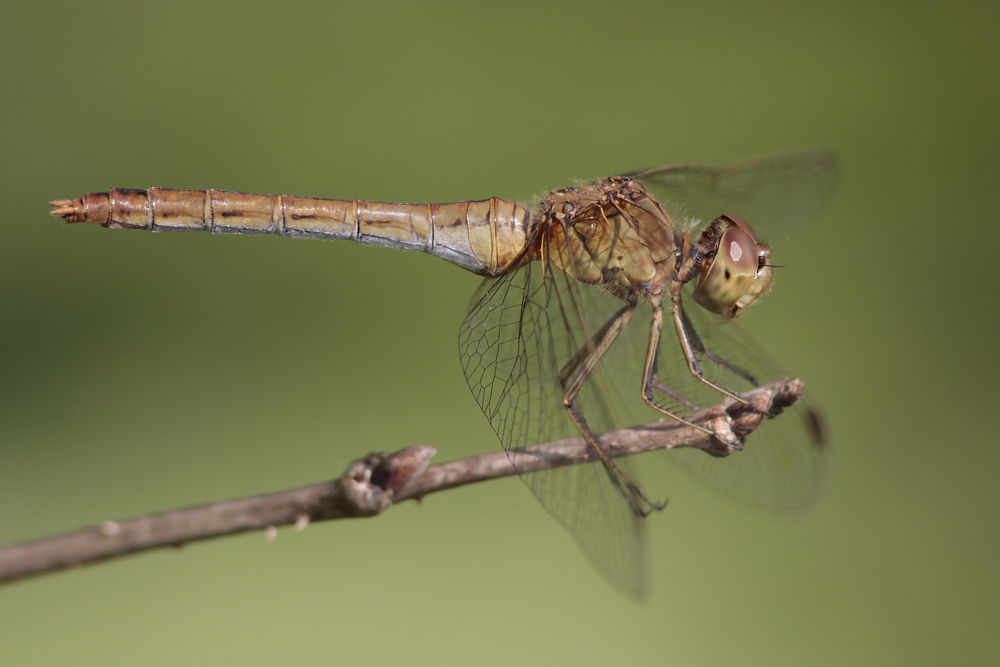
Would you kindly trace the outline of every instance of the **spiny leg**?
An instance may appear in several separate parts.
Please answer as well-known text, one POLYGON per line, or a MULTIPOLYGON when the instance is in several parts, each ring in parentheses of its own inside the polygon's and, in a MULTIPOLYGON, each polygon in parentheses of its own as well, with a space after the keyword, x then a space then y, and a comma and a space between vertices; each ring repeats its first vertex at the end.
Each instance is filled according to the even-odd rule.
MULTIPOLYGON (((742 442, 732 442, 722 437, 713 430, 692 421, 680 415, 657 404, 652 391, 654 387, 663 388, 657 378, 657 354, 662 331, 663 319, 662 303, 658 300, 652 302, 653 314, 650 330, 650 335, 645 364, 643 377, 642 396, 647 405, 681 423, 703 432, 736 449, 742 449, 742 442)), ((677 396, 674 392, 668 390, 668 395, 677 396)), ((687 400, 683 402, 690 404, 687 400)))
POLYGON ((635 514, 645 517, 653 510, 662 510, 666 504, 657 504, 650 500, 635 483, 628 478, 598 444, 586 424, 582 414, 575 406, 574 402, 581 388, 601 358, 630 320, 636 308, 636 304, 629 304, 612 317, 570 360, 560 373, 560 381, 564 391, 563 403, 570 417, 593 450, 599 457, 611 481, 622 494, 635 514), (637 505, 636 498, 647 504, 652 509, 645 509, 637 505), (568 384, 567 380, 576 369, 580 369, 568 384))
POLYGON ((760 387, 759 383, 755 377, 749 373, 745 371, 735 364, 709 350, 701 350, 705 356, 712 361, 728 370, 743 379, 754 387, 760 387))
POLYGON ((671 300, 671 307, 675 328, 681 348, 691 374, 698 380, 720 393, 748 407, 754 408, 745 398, 705 377, 696 356, 696 351, 704 351, 704 347, 689 321, 684 313, 679 288, 675 294, 672 289, 671 300))
MULTIPOLYGON (((606 336, 610 328, 617 325, 622 314, 627 308, 612 316, 602 327, 599 331, 584 344, 564 366, 561 370, 559 376, 559 381, 565 393, 567 380, 570 376, 590 354, 594 352, 599 341, 606 336)), ((627 321, 621 325, 619 330, 623 329, 627 321)))
POLYGON ((658 375, 657 365, 654 360, 653 373, 650 384, 657 389, 692 410, 700 410, 699 406, 693 403, 683 396, 668 387, 661 382, 658 375))
MULTIPOLYGON (((663 384, 659 378, 658 369, 658 344, 652 349, 654 356, 650 366, 647 359, 647 367, 652 367, 652 372, 648 385, 657 389, 695 412, 701 408, 690 401, 685 397, 663 384)), ((657 341, 658 343, 660 334, 657 332, 657 341)))
MULTIPOLYGON (((658 348, 662 331, 663 317, 662 304, 654 302, 652 305, 653 309, 653 315, 650 328, 650 333, 643 373, 642 396, 645 403, 656 410, 676 420, 681 423, 701 431, 709 435, 715 436, 714 431, 691 421, 680 415, 659 405, 655 402, 652 390, 655 387, 665 389, 658 380, 657 365, 658 348)), ((677 396, 675 392, 667 390, 668 395, 677 396)))
POLYGON ((724 367, 735 375, 743 379, 754 387, 758 387, 759 383, 755 377, 738 366, 706 348, 686 312, 682 308, 681 316, 684 329, 691 344, 694 350, 702 354, 707 358, 720 366, 724 367))

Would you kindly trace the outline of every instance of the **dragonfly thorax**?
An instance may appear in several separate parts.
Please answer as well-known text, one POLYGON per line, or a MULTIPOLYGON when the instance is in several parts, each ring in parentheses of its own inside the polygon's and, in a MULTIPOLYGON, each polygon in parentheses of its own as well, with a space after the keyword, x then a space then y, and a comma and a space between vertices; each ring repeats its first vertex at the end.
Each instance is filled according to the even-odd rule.
POLYGON ((543 256, 567 273, 585 283, 607 285, 615 294, 641 294, 662 283, 671 275, 676 258, 673 228, 666 214, 640 183, 627 178, 613 177, 584 186, 554 192, 541 204, 543 256))

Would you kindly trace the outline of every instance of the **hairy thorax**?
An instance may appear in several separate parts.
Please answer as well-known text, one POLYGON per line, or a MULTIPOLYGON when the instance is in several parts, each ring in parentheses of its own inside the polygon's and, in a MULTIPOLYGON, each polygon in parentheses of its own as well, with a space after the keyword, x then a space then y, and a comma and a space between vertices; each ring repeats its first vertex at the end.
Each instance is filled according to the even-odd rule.
POLYGON ((545 198, 538 209, 541 228, 531 258, 549 262, 583 283, 604 285, 613 293, 626 300, 640 298, 647 293, 659 291, 674 269, 681 239, 676 235, 669 218, 641 183, 625 177, 611 177, 591 184, 555 191, 545 198))

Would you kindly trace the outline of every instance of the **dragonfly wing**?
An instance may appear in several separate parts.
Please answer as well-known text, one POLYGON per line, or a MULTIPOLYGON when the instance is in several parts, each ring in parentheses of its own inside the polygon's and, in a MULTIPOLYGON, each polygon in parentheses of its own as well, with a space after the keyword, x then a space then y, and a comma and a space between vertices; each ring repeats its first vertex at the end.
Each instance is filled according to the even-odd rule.
MULTIPOLYGON (((746 439, 744 448, 723 458, 713 457, 700 450, 681 448, 665 452, 666 456, 719 493, 749 505, 779 511, 794 511, 807 509, 814 504, 823 485, 829 452, 826 445, 818 411, 810 405, 807 397, 773 419, 765 419, 746 439)), ((693 305, 685 311, 702 347, 696 355, 706 377, 732 390, 742 392, 769 381, 790 378, 769 353, 738 325, 693 305)), ((720 394, 694 378, 690 373, 678 347, 676 336, 672 330, 661 342, 659 360, 661 377, 665 385, 703 408, 719 402, 720 394)), ((667 395, 663 400, 681 413, 690 410, 667 395)))
POLYGON ((678 227, 700 228, 723 214, 739 216, 753 227, 759 238, 770 244, 783 244, 794 227, 817 213, 831 198, 836 182, 836 160, 831 153, 820 151, 800 151, 749 159, 725 165, 689 163, 666 166, 634 173, 629 176, 643 183, 664 208, 678 227))
MULTIPOLYGON (((696 230, 722 214, 736 215, 747 221, 765 243, 784 243, 790 230, 813 215, 830 200, 836 182, 836 161, 831 154, 820 151, 801 151, 745 160, 726 165, 682 164, 647 170, 632 175, 651 191, 676 224, 696 230)), ((697 450, 674 449, 667 455, 722 494, 752 505, 781 510, 806 508, 815 501, 824 477, 826 457, 818 414, 805 400, 788 409, 789 414, 762 422, 748 438, 745 449, 720 460, 697 450)), ((745 391, 768 381, 789 377, 772 357, 737 325, 709 313, 693 302, 690 286, 685 289, 686 316, 702 348, 697 355, 705 376, 734 391, 745 391)), ((721 395, 692 377, 674 332, 665 330, 659 349, 659 376, 667 390, 657 393, 663 406, 682 415, 691 413, 690 403, 704 408, 718 403, 721 395)))
MULTIPOLYGON (((484 282, 460 331, 460 358, 472 392, 488 418, 515 468, 548 512, 564 525, 599 571, 629 594, 641 597, 645 585, 643 521, 635 515, 600 461, 530 473, 523 468, 521 451, 524 447, 581 435, 565 411, 559 373, 624 303, 599 288, 582 284, 548 264, 533 261, 497 279, 484 282)), ((594 433, 633 423, 621 408, 616 385, 602 362, 587 381, 577 401, 594 433)), ((628 461, 617 459, 625 474, 630 474, 628 461)))

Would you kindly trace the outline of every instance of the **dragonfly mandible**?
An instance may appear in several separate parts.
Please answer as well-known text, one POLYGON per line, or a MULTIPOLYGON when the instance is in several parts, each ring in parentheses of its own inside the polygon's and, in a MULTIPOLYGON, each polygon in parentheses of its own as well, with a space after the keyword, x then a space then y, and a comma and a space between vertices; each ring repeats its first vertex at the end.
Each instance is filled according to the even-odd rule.
POLYGON ((775 509, 801 509, 813 503, 823 481, 825 449, 817 412, 801 401, 785 416, 766 420, 749 436, 717 433, 694 417, 721 397, 747 403, 740 393, 788 375, 733 321, 769 289, 775 268, 770 244, 784 242, 787 231, 813 215, 832 193, 836 161, 826 152, 795 152, 722 165, 679 164, 612 177, 552 192, 531 208, 500 198, 439 204, 407 204, 239 193, 214 190, 120 189, 52 202, 52 214, 71 222, 89 222, 115 229, 279 235, 300 238, 338 239, 427 252, 485 277, 459 332, 460 360, 470 387, 515 468, 547 510, 568 529, 599 571, 628 593, 638 596, 645 590, 644 516, 663 507, 662 498, 647 487, 650 453, 616 460, 600 434, 668 417, 712 435, 720 444, 714 456, 697 449, 677 448, 655 458, 672 458, 718 491, 745 502, 775 509), (582 435, 595 455, 595 462, 532 472, 522 462, 524 447, 582 435))

